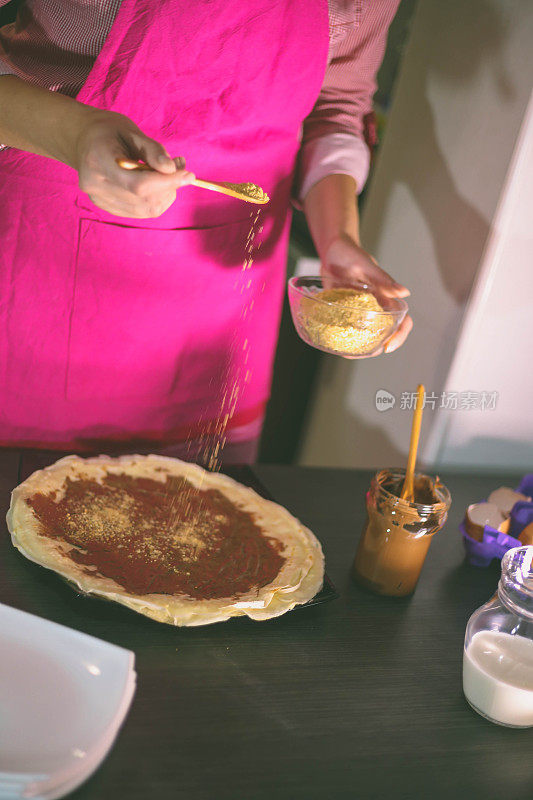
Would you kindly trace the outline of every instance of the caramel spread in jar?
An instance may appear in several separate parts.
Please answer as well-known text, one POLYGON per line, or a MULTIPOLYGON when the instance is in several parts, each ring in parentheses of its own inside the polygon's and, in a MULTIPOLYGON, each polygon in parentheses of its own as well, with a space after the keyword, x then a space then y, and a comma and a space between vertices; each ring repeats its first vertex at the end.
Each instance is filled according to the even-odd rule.
POLYGON ((359 542, 354 564, 354 575, 358 582, 379 594, 398 596, 408 595, 414 591, 433 535, 442 527, 446 519, 451 500, 448 490, 439 480, 423 475, 415 475, 414 490, 414 502, 410 503, 400 498, 405 472, 400 470, 382 470, 374 476, 367 497, 367 520, 359 542))
POLYGON ((235 597, 273 582, 285 562, 282 543, 264 535, 251 513, 239 507, 217 489, 199 490, 184 478, 167 475, 165 482, 124 474, 108 474, 100 482, 90 478, 66 479, 63 496, 58 500, 56 493, 36 493, 26 500, 40 522, 40 534, 72 545, 67 555, 88 574, 109 577, 132 594, 184 594, 196 599, 235 597))

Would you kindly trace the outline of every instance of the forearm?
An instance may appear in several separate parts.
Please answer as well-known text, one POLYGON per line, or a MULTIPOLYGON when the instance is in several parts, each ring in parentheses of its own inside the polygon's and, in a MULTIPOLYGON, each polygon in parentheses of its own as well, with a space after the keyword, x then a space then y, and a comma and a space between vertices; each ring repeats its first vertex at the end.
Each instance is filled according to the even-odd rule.
POLYGON ((60 161, 76 168, 76 146, 77 140, 89 116, 94 114, 97 110, 78 102, 72 98, 34 86, 12 75, 0 75, 0 143, 60 161))
POLYGON ((348 239, 359 245, 359 219, 357 203, 356 183, 353 177, 343 174, 331 174, 316 183, 307 193, 303 201, 303 206, 311 234, 319 255, 323 259, 331 244, 337 239, 348 239))

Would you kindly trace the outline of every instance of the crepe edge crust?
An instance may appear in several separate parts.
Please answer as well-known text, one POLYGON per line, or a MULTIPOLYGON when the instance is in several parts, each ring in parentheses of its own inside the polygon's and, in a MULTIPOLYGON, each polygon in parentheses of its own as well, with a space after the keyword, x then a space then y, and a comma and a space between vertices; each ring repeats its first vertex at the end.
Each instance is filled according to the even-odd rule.
POLYGON ((323 585, 324 559, 320 543, 313 533, 279 504, 264 499, 253 490, 220 473, 211 473, 196 465, 173 458, 151 454, 113 457, 102 455, 83 459, 77 456, 65 456, 53 464, 35 472, 12 491, 10 507, 7 514, 7 524, 14 546, 28 559, 59 574, 73 584, 83 593, 114 601, 157 621, 178 626, 198 626, 226 620, 235 616, 246 616, 259 621, 278 616, 313 598, 323 585), (254 513, 256 520, 269 537, 281 540, 287 549, 283 552, 286 562, 272 583, 237 598, 219 598, 212 600, 198 600, 185 596, 168 596, 159 594, 137 595, 130 594, 112 579, 88 575, 63 553, 70 546, 39 534, 38 521, 25 499, 36 492, 60 491, 66 476, 88 475, 94 479, 110 473, 143 476, 164 481, 167 474, 184 477, 199 488, 217 488, 240 507, 254 513), (162 472, 155 472, 154 467, 159 467, 162 472))

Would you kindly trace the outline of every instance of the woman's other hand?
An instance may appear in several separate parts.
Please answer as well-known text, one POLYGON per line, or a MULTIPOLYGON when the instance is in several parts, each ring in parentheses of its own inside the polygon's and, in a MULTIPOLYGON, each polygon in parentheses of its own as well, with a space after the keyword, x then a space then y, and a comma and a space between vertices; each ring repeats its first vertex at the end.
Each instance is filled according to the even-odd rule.
POLYGON ((173 204, 178 189, 192 182, 196 176, 184 169, 185 163, 181 158, 172 159, 161 144, 145 135, 129 118, 114 112, 96 110, 85 119, 83 127, 75 143, 73 165, 78 172, 80 187, 96 206, 114 215, 131 218, 151 218, 160 216, 173 204), (151 167, 151 171, 126 170, 117 164, 116 158, 143 161, 151 167))
MULTIPOLYGON (((376 260, 350 237, 345 235, 335 239, 329 244, 322 257, 322 276, 325 288, 329 288, 335 285, 345 285, 353 283, 360 283, 368 285, 378 296, 403 298, 408 297, 410 293, 407 288, 397 282, 377 264, 376 260)), ((382 352, 391 353, 404 343, 413 326, 412 318, 407 314, 397 330, 376 355, 382 352)))
MULTIPOLYGON (((303 199, 303 206, 314 242, 321 261, 324 285, 328 287, 341 284, 360 283, 367 284, 378 297, 405 297, 410 294, 407 288, 397 283, 390 275, 380 268, 375 259, 361 247, 359 235, 359 220, 355 179, 349 175, 332 173, 323 178, 310 188, 303 199)), ((396 332, 376 354, 392 352, 403 344, 413 326, 412 318, 407 315, 396 332)))

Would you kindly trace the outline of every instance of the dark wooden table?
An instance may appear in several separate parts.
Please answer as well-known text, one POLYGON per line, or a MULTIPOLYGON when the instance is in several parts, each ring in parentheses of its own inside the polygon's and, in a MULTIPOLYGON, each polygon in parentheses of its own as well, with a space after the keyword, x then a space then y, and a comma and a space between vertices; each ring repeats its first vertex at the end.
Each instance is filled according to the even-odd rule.
MULTIPOLYGON (((363 496, 371 474, 357 471, 258 466, 255 473, 277 499, 305 522, 322 540, 329 574, 341 595, 337 600, 291 613, 263 624, 241 619, 201 628, 176 629, 153 622, 120 606, 79 597, 52 573, 29 562, 12 548, 7 532, 0 539, 0 602, 72 627, 135 651, 138 686, 132 707, 113 750, 97 773, 70 797, 80 800, 138 800, 174 798, 188 800, 305 800, 333 798, 512 799, 533 798, 533 731, 510 730, 490 724, 468 708, 461 690, 462 646, 467 618, 494 593, 500 569, 476 569, 465 564, 457 526, 468 503, 485 497, 494 487, 517 484, 517 475, 476 476, 443 474, 454 501, 447 526, 433 541, 417 591, 410 600, 375 597, 350 582, 349 571, 364 518, 363 496)), ((48 457, 0 452, 0 489, 6 509, 11 487, 48 457)))

